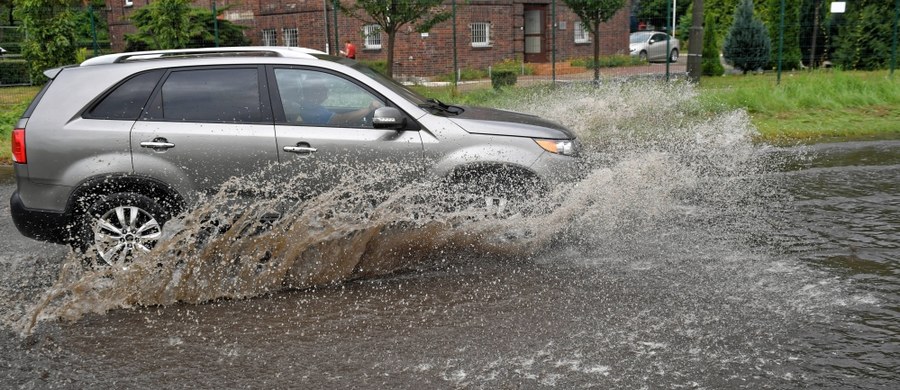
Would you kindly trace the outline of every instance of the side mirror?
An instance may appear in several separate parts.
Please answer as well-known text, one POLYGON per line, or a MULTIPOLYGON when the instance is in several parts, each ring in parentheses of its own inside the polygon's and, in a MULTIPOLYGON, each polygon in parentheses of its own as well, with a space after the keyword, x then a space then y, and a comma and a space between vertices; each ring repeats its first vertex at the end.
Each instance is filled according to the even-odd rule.
POLYGON ((374 128, 401 129, 406 126, 406 117, 401 111, 393 107, 381 107, 375 110, 372 120, 374 128))

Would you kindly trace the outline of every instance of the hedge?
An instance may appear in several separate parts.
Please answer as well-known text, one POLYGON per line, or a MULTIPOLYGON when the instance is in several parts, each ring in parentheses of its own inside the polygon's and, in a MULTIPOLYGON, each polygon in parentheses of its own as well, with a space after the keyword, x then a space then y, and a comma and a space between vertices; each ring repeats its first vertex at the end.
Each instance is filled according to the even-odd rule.
POLYGON ((2 59, 0 62, 0 84, 7 85, 26 84, 30 84, 28 63, 24 60, 14 59, 16 60, 8 59, 2 59))

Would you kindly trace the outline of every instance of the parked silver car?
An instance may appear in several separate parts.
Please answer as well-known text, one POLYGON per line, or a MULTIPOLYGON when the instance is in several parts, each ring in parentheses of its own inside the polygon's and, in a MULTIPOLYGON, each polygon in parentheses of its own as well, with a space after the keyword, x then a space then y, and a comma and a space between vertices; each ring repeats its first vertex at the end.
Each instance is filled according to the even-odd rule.
POLYGON ((667 57, 670 62, 677 62, 679 55, 679 48, 680 43, 678 39, 674 38, 669 39, 668 33, 653 31, 639 31, 630 34, 630 55, 638 57, 642 60, 651 62, 656 61, 666 61, 667 57), (667 47, 668 49, 668 58, 667 56, 667 47))
MULTIPOLYGON (((129 259, 135 251, 149 251, 161 237, 165 222, 198 201, 201 192, 214 189, 230 178, 262 170, 273 164, 312 159, 321 164, 398 160, 420 167, 419 176, 482 183, 505 181, 531 187, 546 186, 577 176, 578 145, 572 132, 561 125, 532 115, 497 110, 449 105, 423 97, 400 84, 356 62, 309 49, 265 47, 244 47, 121 53, 97 57, 74 66, 46 70, 49 79, 12 131, 17 189, 11 197, 11 215, 22 235, 42 240, 96 248, 101 259, 111 263, 129 259)), ((505 194, 485 192, 484 196, 502 207, 505 194)))

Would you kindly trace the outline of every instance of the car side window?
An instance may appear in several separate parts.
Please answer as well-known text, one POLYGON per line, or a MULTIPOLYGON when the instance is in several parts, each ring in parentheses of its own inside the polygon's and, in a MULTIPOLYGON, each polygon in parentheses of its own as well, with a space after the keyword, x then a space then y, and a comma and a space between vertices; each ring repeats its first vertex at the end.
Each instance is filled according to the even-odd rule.
POLYGON ((342 77, 329 73, 306 69, 276 68, 274 72, 279 94, 284 112, 285 123, 306 126, 328 126, 372 128, 371 116, 374 110, 384 105, 384 101, 360 86, 342 77))
POLYGON ((654 34, 653 38, 654 43, 664 42, 666 41, 666 37, 665 34, 654 34))
POLYGON ((85 118, 94 119, 127 120, 137 120, 159 80, 163 74, 165 70, 155 70, 136 75, 115 88, 83 115, 85 118))
POLYGON ((178 70, 170 73, 155 100, 153 109, 149 111, 146 119, 157 120, 200 122, 257 123, 263 120, 263 106, 260 99, 259 70, 254 68, 227 68, 178 70))

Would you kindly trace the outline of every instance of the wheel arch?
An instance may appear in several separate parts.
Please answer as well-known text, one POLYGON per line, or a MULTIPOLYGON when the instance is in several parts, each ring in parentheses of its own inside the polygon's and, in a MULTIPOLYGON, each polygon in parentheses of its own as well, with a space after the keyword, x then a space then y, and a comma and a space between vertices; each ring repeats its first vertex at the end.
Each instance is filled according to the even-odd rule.
POLYGON ((174 216, 186 208, 185 198, 174 187, 159 180, 149 177, 125 174, 118 175, 104 175, 90 178, 80 183, 72 193, 67 203, 67 209, 72 216, 76 218, 88 209, 94 203, 103 197, 114 193, 129 192, 140 194, 156 201, 169 213, 169 217, 174 216))

